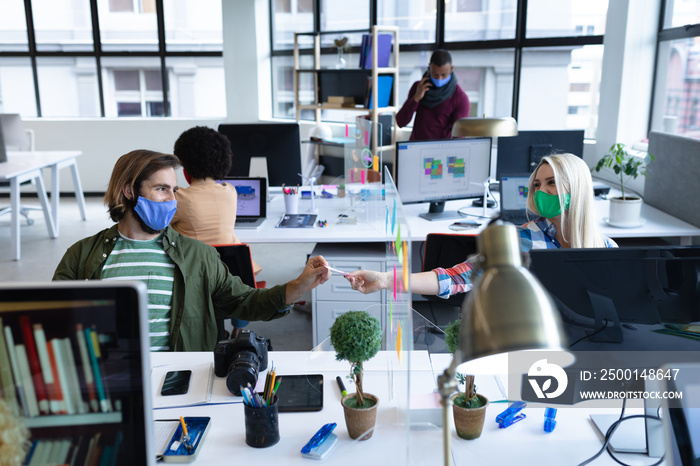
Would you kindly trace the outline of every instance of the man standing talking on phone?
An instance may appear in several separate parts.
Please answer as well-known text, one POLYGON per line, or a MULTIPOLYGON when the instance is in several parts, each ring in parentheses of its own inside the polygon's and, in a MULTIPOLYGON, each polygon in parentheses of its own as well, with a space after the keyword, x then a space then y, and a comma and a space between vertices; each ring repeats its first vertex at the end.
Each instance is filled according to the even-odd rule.
POLYGON ((410 140, 445 139, 451 138, 452 128, 455 121, 461 118, 468 117, 470 110, 470 102, 465 92, 459 85, 454 74, 451 56, 448 51, 440 49, 433 52, 428 69, 421 80, 414 83, 411 88, 407 99, 396 116, 396 121, 399 127, 403 127, 409 124, 415 112, 415 119, 410 140))

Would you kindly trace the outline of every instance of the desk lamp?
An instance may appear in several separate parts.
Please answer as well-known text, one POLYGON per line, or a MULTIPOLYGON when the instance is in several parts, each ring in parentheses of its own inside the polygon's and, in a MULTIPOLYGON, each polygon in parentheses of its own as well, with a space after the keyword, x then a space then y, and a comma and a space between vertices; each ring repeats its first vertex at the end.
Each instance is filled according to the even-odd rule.
POLYGON ((444 465, 451 466, 449 408, 451 401, 450 397, 458 387, 455 378, 457 366, 468 361, 492 354, 530 349, 561 349, 565 347, 565 336, 556 306, 542 285, 522 264, 518 233, 514 225, 496 219, 478 237, 478 262, 472 276, 477 277, 472 290, 462 303, 459 343, 450 366, 438 378, 438 385, 443 411, 444 465))
MULTIPOLYGON (((518 136, 517 121, 511 117, 502 117, 484 118, 472 117, 458 119, 454 124, 452 130, 452 137, 490 137, 492 138, 518 136)), ((490 178, 484 181, 484 196, 482 200, 474 200, 472 206, 479 207, 483 205, 484 211, 482 216, 486 217, 486 207, 495 207, 495 201, 487 199, 488 188, 490 184, 490 178)))

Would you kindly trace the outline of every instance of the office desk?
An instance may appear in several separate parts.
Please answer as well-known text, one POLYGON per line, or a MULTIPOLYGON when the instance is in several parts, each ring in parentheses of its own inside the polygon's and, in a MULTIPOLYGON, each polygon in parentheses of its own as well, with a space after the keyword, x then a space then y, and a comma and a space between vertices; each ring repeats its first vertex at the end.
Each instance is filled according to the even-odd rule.
POLYGON ((81 151, 36 151, 34 152, 8 152, 8 161, 0 164, 0 181, 10 181, 10 186, 12 253, 14 259, 19 261, 21 256, 20 243, 20 221, 19 217, 20 201, 20 184, 29 180, 35 181, 40 202, 43 210, 49 236, 56 239, 59 234, 58 214, 60 193, 59 176, 60 168, 71 167, 76 198, 78 203, 82 219, 86 219, 84 198, 75 158, 81 155, 81 151), (49 206, 48 199, 43 177, 43 168, 50 168, 52 184, 51 199, 51 206, 49 206))
MULTIPOLYGON (((363 220, 369 215, 362 210, 362 203, 356 203, 353 211, 350 198, 316 199, 314 204, 318 210, 318 220, 328 220, 328 226, 324 228, 280 229, 274 227, 285 212, 282 194, 271 187, 273 197, 267 208, 267 219, 260 228, 253 230, 237 229, 236 233, 241 242, 252 243, 306 242, 315 243, 383 242, 387 240, 384 220, 370 224, 363 220), (339 213, 357 217, 360 223, 355 225, 337 223, 339 213)), ((679 238, 681 245, 691 245, 693 236, 700 236, 700 229, 648 205, 643 205, 641 213, 646 222, 638 228, 618 228, 609 226, 603 219, 608 216, 609 200, 595 199, 595 210, 602 233, 612 238, 647 238, 662 237, 679 238)), ((428 212, 428 204, 413 204, 402 206, 409 229, 408 233, 402 232, 403 237, 412 241, 424 241, 428 233, 457 233, 448 227, 457 220, 428 221, 418 216, 421 212, 428 212)), ((446 202, 446 210, 456 210, 462 208, 463 212, 478 216, 483 215, 483 208, 471 207, 471 200, 446 202)), ((489 220, 476 217, 465 217, 465 219, 474 219, 483 223, 482 228, 458 232, 464 234, 478 234, 489 220)), ((299 204, 299 213, 306 213, 311 206, 310 199, 302 199, 299 204)), ((486 209, 486 215, 490 217, 498 213, 498 209, 486 209)))
MULTIPOLYGON (((334 432, 339 438, 338 446, 324 464, 403 465, 442 465, 442 429, 423 424, 408 430, 402 421, 406 414, 397 401, 399 390, 404 390, 405 372, 389 375, 388 367, 396 363, 396 352, 383 351, 366 363, 364 387, 366 391, 379 396, 378 419, 373 437, 365 442, 352 441, 347 433, 340 403, 340 394, 334 378, 338 375, 345 377, 350 370, 347 361, 335 361, 334 352, 271 352, 268 359, 276 365, 278 374, 322 373, 324 377, 324 407, 322 411, 311 413, 279 413, 280 443, 268 448, 258 449, 246 446, 242 403, 213 404, 180 408, 156 409, 153 419, 176 419, 180 416, 211 416, 212 426, 195 464, 208 465, 229 464, 232 460, 239 464, 276 464, 308 466, 313 463, 300 455, 301 448, 323 424, 334 422, 338 424, 334 432)), ((458 438, 451 420, 452 450, 456 465, 542 465, 577 464, 591 456, 600 448, 601 442, 586 419, 590 411, 580 407, 559 409, 555 431, 547 435, 543 430, 543 409, 527 409, 527 419, 506 429, 499 429, 493 419, 507 406, 502 403, 488 405, 483 435, 478 439, 469 442, 458 438)), ((412 393, 429 393, 435 388, 436 375, 449 361, 449 355, 438 358, 434 363, 426 351, 412 351, 411 356, 410 388, 412 393)), ((195 353, 151 353, 152 366, 173 370, 213 361, 212 352, 195 353)), ((216 401, 221 400, 220 395, 225 380, 216 378, 213 391, 216 401)), ((626 460, 648 465, 649 458, 641 458, 637 455, 621 455, 626 460)), ((599 465, 616 464, 609 457, 601 456, 594 464, 599 465)), ((161 380, 153 380, 153 391, 160 389, 161 380)), ((349 393, 355 390, 346 382, 349 393)))

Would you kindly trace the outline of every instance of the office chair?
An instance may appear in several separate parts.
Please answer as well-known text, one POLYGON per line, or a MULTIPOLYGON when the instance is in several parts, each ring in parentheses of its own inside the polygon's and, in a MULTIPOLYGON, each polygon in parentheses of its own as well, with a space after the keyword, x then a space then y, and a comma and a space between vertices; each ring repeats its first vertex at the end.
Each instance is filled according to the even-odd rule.
MULTIPOLYGON (((253 263, 249 245, 244 243, 236 243, 238 244, 213 245, 219 253, 221 259, 227 266, 231 274, 240 277, 242 282, 247 285, 254 288, 266 288, 266 281, 256 281, 253 267, 253 263)), ((224 325, 224 319, 217 319, 218 340, 226 339, 227 335, 224 325)), ((234 327, 241 327, 240 322, 236 325, 233 319, 234 327)))
MULTIPOLYGON (((0 143, 6 151, 35 151, 35 138, 33 130, 25 128, 19 114, 0 114, 0 143)), ((32 225, 35 221, 29 217, 30 210, 44 210, 39 206, 32 206, 22 205, 20 208, 20 214, 24 216, 28 225, 32 225)), ((10 182, 6 181, 0 181, 0 188, 5 191, 9 190, 10 182)), ((11 207, 0 208, 0 216, 12 212, 11 207)), ((33 180, 26 181, 21 185, 34 184, 33 180)))
MULTIPOLYGON (((422 271, 429 271, 437 267, 449 268, 463 261, 469 256, 475 254, 477 250, 476 236, 460 234, 450 234, 430 233, 426 237, 422 271)), ((457 307, 461 306, 464 299, 464 295, 453 295, 447 299, 440 298, 436 296, 422 295, 430 301, 457 307)))

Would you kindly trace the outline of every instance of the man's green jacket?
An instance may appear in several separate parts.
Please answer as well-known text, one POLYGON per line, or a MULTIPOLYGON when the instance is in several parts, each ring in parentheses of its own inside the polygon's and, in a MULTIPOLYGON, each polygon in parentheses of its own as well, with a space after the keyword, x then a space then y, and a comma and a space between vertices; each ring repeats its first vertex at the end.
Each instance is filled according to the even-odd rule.
MULTIPOLYGON (((239 277, 231 275, 214 248, 200 241, 181 235, 168 226, 163 235, 163 248, 175 264, 170 330, 170 348, 174 351, 212 351, 217 341, 217 327, 216 320, 231 317, 252 321, 267 321, 288 315, 291 306, 286 305, 286 285, 280 285, 267 289, 254 289, 242 283, 239 277)), ((119 236, 117 224, 110 228, 77 242, 68 249, 54 273, 53 280, 75 280, 100 279, 103 267, 119 236)))

